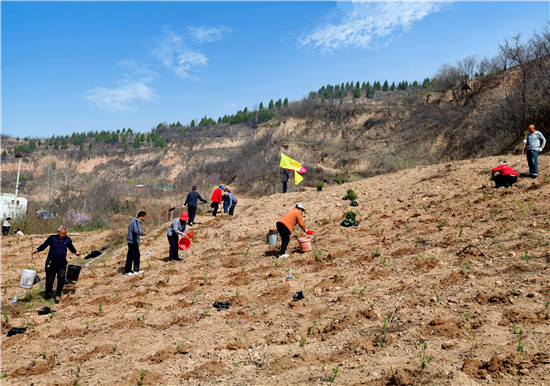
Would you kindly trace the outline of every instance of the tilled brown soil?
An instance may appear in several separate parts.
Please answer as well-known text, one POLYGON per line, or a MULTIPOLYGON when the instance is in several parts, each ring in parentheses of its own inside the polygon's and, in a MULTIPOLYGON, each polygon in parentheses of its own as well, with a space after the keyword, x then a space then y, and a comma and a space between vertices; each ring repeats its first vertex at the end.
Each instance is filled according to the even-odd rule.
MULTIPOLYGON (((550 330, 549 167, 550 157, 540 156, 541 174, 537 180, 523 178, 511 189, 495 190, 488 178, 488 171, 499 163, 496 157, 423 167, 331 187, 320 192, 313 189, 240 201, 234 217, 199 216, 191 248, 180 262, 168 262, 167 224, 160 229, 150 229, 141 246, 143 275, 132 277, 121 275, 126 252, 123 238, 81 273, 76 285, 66 287, 61 303, 50 305, 55 314, 38 315, 36 311, 44 306, 42 281, 34 286, 29 299, 18 285, 21 269, 34 266, 43 280, 44 252, 31 258, 30 251, 46 237, 10 236, 2 239, 2 359, 2 385, 221 384, 439 384, 550 384, 550 330), (300 253, 296 239, 291 239, 289 259, 277 259, 276 247, 266 244, 267 231, 275 228, 276 220, 299 201, 307 207, 305 222, 314 232, 312 252, 300 253), (357 210, 360 226, 347 228, 339 226, 346 210, 357 210), (358 194, 359 207, 353 208, 342 198, 350 187, 358 194), (5 337, 11 327, 27 327, 26 333, 5 337), (230 301, 229 310, 216 311, 213 302, 230 301), (292 301, 295 292, 303 290, 304 300, 292 301), (13 294, 18 294, 20 301, 12 304, 13 294)), ((74 235, 75 246, 85 254, 106 245, 111 231, 74 235)), ((520 163, 519 155, 507 158, 514 168, 520 163)), ((304 234, 297 228, 292 236, 304 234)), ((82 258, 72 261, 83 266, 82 258)))

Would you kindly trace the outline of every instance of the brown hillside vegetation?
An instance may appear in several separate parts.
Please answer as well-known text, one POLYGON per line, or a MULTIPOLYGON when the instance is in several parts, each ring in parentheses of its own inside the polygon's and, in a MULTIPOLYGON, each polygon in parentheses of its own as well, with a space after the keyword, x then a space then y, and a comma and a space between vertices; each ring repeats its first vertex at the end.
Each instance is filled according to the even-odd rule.
MULTIPOLYGON (((199 215, 192 246, 180 262, 167 262, 168 246, 165 234, 168 224, 158 227, 142 224, 148 232, 141 245, 143 276, 128 277, 121 274, 126 252, 124 242, 126 221, 116 218, 119 229, 73 236, 76 247, 84 253, 110 246, 88 269, 82 269, 78 283, 67 287, 60 303, 49 305, 56 313, 40 316, 44 280, 38 282, 27 299, 18 285, 21 269, 33 265, 43 280, 44 252, 31 258, 30 251, 46 237, 10 236, 3 239, 1 260, 2 286, 2 385, 41 384, 80 385, 275 384, 358 384, 380 385, 445 384, 451 385, 510 384, 548 385, 550 381, 550 288, 548 234, 550 227, 550 156, 540 156, 541 173, 537 180, 521 178, 512 189, 493 189, 487 173, 499 163, 497 157, 441 163, 363 179, 318 191, 310 187, 303 191, 239 201, 234 218, 199 215), (291 239, 289 259, 277 259, 276 247, 266 244, 266 235, 280 216, 301 201, 307 210, 304 220, 313 233, 313 251, 300 253, 296 239, 291 239), (346 228, 339 225, 350 208, 358 211, 358 226, 346 228), (359 207, 353 208, 342 198, 350 187, 358 194, 359 207), (230 301, 229 310, 216 311, 213 302, 230 301), (27 327, 25 333, 5 337, 12 327, 27 327), (295 292, 303 291, 304 299, 292 302, 295 292), (16 292, 21 301, 11 303, 16 292)), ((523 158, 511 155, 507 160, 515 169, 523 158)), ((80 257, 72 262, 84 265, 80 257)))

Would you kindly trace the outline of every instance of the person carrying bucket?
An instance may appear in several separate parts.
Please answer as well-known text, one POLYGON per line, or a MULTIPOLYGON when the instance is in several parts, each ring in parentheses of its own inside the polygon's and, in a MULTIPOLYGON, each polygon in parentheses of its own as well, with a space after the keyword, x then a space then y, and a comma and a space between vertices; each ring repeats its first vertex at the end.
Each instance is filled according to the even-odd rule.
POLYGON ((61 301, 61 296, 64 285, 67 266, 67 249, 69 250, 77 256, 82 255, 76 249, 73 244, 71 238, 67 236, 67 228, 64 226, 60 226, 57 231, 58 234, 48 237, 44 243, 32 251, 33 255, 44 250, 49 246, 50 248, 47 257, 45 267, 46 276, 45 293, 46 301, 51 301, 52 299, 53 283, 57 274, 57 284, 55 300, 57 302, 61 301))
POLYGON ((294 208, 281 217, 276 224, 277 229, 281 237, 281 245, 280 249, 279 258, 285 258, 289 256, 286 252, 286 249, 289 243, 290 239, 290 234, 297 223, 307 234, 308 231, 304 222, 303 223, 302 215, 305 211, 305 207, 302 203, 298 203, 295 208, 294 208))
POLYGON ((196 186, 192 186, 192 191, 188 193, 184 205, 188 207, 188 214, 189 218, 187 223, 191 226, 196 224, 194 221, 196 213, 198 200, 204 203, 207 203, 207 200, 203 199, 200 194, 196 190, 196 186))
POLYGON ((178 247, 179 235, 185 236, 185 232, 187 221, 189 217, 187 212, 182 212, 179 218, 175 219, 170 226, 167 231, 167 236, 169 244, 169 261, 181 261, 182 259, 178 257, 178 247))

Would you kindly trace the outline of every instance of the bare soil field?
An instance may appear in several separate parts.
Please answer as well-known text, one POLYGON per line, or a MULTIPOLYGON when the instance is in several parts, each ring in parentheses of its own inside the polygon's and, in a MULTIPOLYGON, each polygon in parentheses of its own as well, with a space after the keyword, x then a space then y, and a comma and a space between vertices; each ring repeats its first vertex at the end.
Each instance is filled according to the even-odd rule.
MULTIPOLYGON (((81 256, 69 262, 83 266, 77 284, 67 286, 59 304, 47 303, 43 300, 45 251, 32 257, 30 251, 44 241, 46 236, 9 236, 2 239, 1 264, 1 369, 2 385, 78 385, 331 384, 407 385, 550 384, 550 240, 550 156, 540 156, 541 173, 538 179, 521 178, 512 189, 495 189, 489 178, 490 170, 499 164, 495 157, 425 166, 338 185, 252 199, 240 198, 235 217, 199 215, 191 248, 180 253, 184 261, 168 262, 168 243, 165 235, 168 223, 158 229, 142 224, 147 233, 141 245, 143 275, 129 277, 122 274, 127 249, 124 228, 70 236, 83 255, 108 247, 87 269, 81 256), (292 234, 289 258, 279 260, 277 247, 266 244, 267 231, 274 228, 278 218, 300 201, 306 206, 305 223, 314 232, 311 252, 300 252, 295 236, 304 236, 298 226, 292 234), (22 269, 35 266, 41 281, 25 293, 18 285, 22 269), (347 228, 340 226, 346 211, 357 210, 359 225, 347 228), (342 198, 350 187, 359 195, 357 208, 342 198), (6 337, 12 327, 26 327, 26 332, 6 337), (47 304, 55 312, 40 316, 37 311, 47 304), (214 302, 230 302, 229 309, 216 310, 214 302), (292 301, 297 291, 303 291, 304 299, 292 301), (12 303, 16 293, 20 301, 12 303)), ((517 170, 521 156, 508 156, 508 163, 517 170)))

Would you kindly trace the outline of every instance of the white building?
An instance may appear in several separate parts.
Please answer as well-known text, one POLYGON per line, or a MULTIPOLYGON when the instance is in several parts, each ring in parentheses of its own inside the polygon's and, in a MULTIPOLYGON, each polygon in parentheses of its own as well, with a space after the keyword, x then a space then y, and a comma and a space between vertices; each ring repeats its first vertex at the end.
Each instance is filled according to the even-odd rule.
POLYGON ((0 218, 2 221, 9 217, 13 219, 24 217, 26 213, 27 207, 27 199, 23 197, 12 194, 5 194, 0 195, 0 218))

